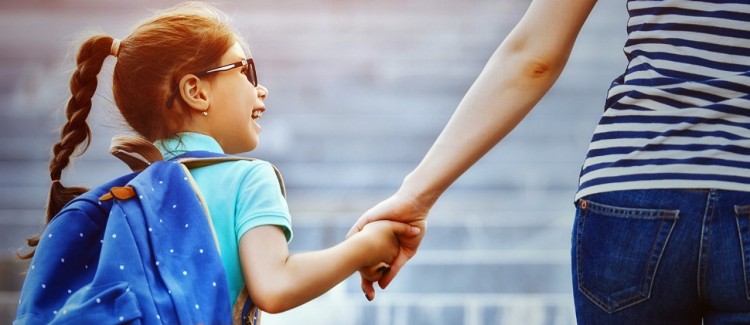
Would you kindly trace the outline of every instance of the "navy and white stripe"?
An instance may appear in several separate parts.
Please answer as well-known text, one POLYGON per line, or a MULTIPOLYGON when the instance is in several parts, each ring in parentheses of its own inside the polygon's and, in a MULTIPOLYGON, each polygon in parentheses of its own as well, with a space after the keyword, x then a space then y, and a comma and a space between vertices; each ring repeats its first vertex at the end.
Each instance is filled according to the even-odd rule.
POLYGON ((628 0, 627 5, 630 16, 628 24, 628 38, 624 50, 629 62, 625 73, 613 81, 608 94, 605 111, 595 131, 581 173, 576 200, 590 194, 619 190, 666 188, 714 188, 750 192, 750 0, 628 0))

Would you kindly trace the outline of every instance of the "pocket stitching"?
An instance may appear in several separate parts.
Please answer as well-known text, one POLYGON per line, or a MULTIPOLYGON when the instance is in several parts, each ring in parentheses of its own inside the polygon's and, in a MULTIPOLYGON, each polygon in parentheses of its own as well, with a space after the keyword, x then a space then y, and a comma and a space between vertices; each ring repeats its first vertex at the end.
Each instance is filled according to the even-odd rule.
POLYGON ((609 206, 592 202, 587 200, 581 200, 580 204, 581 212, 576 233, 576 273, 578 277, 578 289, 592 302, 607 313, 613 313, 624 309, 649 299, 651 294, 655 277, 664 252, 668 243, 677 220, 679 219, 679 210, 633 209, 609 206), (648 256, 648 263, 645 271, 642 287, 634 296, 614 303, 609 305, 590 290, 584 287, 585 281, 581 281, 583 277, 581 265, 581 240, 585 222, 589 212, 600 213, 612 217, 643 219, 660 220, 658 229, 657 236, 661 235, 664 231, 664 226, 668 226, 669 230, 667 232, 661 249, 655 262, 651 261, 657 246, 658 241, 655 241, 648 256), (672 221, 668 223, 664 222, 672 221))
POLYGON ((582 202, 586 202, 586 209, 596 213, 606 214, 607 216, 640 219, 665 219, 670 220, 679 219, 679 210, 669 210, 649 209, 631 208, 615 207, 588 201, 581 200, 582 202))

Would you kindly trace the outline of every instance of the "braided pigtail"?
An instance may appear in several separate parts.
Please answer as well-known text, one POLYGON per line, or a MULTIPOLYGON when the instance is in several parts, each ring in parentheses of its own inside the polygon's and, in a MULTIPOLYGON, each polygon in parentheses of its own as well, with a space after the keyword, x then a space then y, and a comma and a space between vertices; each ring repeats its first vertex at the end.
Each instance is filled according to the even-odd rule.
MULTIPOLYGON (((61 131, 60 141, 52 147, 52 157, 49 167, 52 182, 47 205, 45 225, 71 200, 87 191, 85 187, 64 187, 60 181, 62 172, 69 164, 71 156, 81 156, 89 146, 91 138, 91 130, 86 121, 92 106, 92 100, 98 84, 97 76, 102 68, 105 59, 110 55, 113 42, 113 38, 105 35, 98 35, 90 38, 81 45, 77 57, 77 69, 72 75, 70 83, 71 97, 67 104, 66 113, 67 120, 61 131)), ((18 254, 23 259, 33 258, 34 252, 33 248, 37 246, 40 239, 40 234, 27 239, 28 246, 33 250, 26 254, 18 254)))
MULTIPOLYGON (((71 158, 85 153, 91 139, 91 131, 87 122, 98 83, 97 78, 107 56, 114 55, 117 59, 112 75, 112 92, 116 106, 129 127, 148 142, 168 138, 184 130, 185 120, 190 117, 190 113, 179 104, 171 108, 164 105, 177 85, 174 81, 191 72, 217 65, 224 53, 242 39, 226 24, 226 16, 213 6, 200 2, 189 2, 158 13, 136 26, 127 37, 120 41, 106 35, 94 35, 82 43, 77 55, 77 67, 70 80, 71 97, 67 104, 66 113, 67 120, 61 131, 60 141, 52 147, 53 156, 49 164, 50 177, 52 182, 48 200, 45 227, 66 204, 88 189, 80 187, 66 187, 60 182, 63 171, 68 167, 71 158)), ((18 255, 24 259, 32 258, 39 242, 40 234, 26 240, 32 252, 18 255)), ((153 155, 145 158, 159 159, 158 151, 153 155)))

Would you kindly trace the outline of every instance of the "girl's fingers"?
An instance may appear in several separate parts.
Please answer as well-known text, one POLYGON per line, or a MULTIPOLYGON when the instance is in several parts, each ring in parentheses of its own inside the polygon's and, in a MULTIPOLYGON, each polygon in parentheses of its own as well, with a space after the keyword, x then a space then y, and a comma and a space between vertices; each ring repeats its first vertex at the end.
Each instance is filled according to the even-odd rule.
POLYGON ((360 217, 350 229, 345 238, 348 238, 357 233, 361 231, 370 221, 366 215, 364 215, 360 217))
POLYGON ((371 282, 375 282, 379 280, 390 269, 390 265, 384 262, 381 262, 377 264, 366 268, 362 270, 360 270, 360 274, 367 280, 371 282))
POLYGON ((371 301, 375 297, 374 283, 380 280, 390 269, 390 265, 384 262, 381 262, 373 266, 360 270, 360 273, 362 281, 362 288, 365 295, 367 299, 371 301))
POLYGON ((378 281, 379 286, 384 290, 396 276, 400 270, 406 263, 410 258, 410 256, 408 256, 401 251, 396 257, 389 268, 388 272, 384 273, 382 277, 378 281))
POLYGON ((369 281, 364 278, 362 275, 361 280, 361 287, 364 293, 367 300, 372 301, 375 297, 374 281, 369 281))

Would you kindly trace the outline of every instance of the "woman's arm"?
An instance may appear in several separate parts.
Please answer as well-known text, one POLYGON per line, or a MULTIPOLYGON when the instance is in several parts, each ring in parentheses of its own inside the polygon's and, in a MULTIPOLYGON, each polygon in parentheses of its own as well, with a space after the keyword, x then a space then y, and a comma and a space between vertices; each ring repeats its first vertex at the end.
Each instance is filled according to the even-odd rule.
POLYGON ((412 173, 406 177, 401 190, 408 195, 415 198, 420 205, 431 206, 446 189, 462 174, 510 132, 527 114, 548 91, 562 72, 581 27, 596 1, 592 0, 534 0, 523 18, 497 49, 477 79, 458 106, 452 117, 425 157, 412 173))
MULTIPOLYGON (((411 223, 416 226, 424 227, 428 211, 446 189, 470 167, 510 132, 527 114, 548 91, 562 72, 581 28, 597 0, 534 0, 521 20, 492 55, 485 67, 460 103, 446 126, 422 161, 406 178, 396 194, 365 213, 352 228, 350 234, 355 232, 369 222, 384 219, 411 223)), ((379 281, 381 287, 387 286, 404 263, 415 254, 424 233, 419 236, 401 242, 401 251, 394 262, 391 271, 379 281)), ((373 294, 372 283, 363 280, 363 289, 368 295, 373 294)))
POLYGON ((390 262, 397 254, 399 237, 412 236, 419 232, 419 228, 400 223, 388 221, 369 224, 358 234, 333 247, 323 250, 291 255, 289 253, 285 236, 281 228, 274 226, 262 226, 251 229, 242 236, 239 249, 240 259, 247 288, 254 302, 260 309, 270 313, 282 312, 303 304, 321 295, 360 269, 376 265, 383 261, 390 262))

